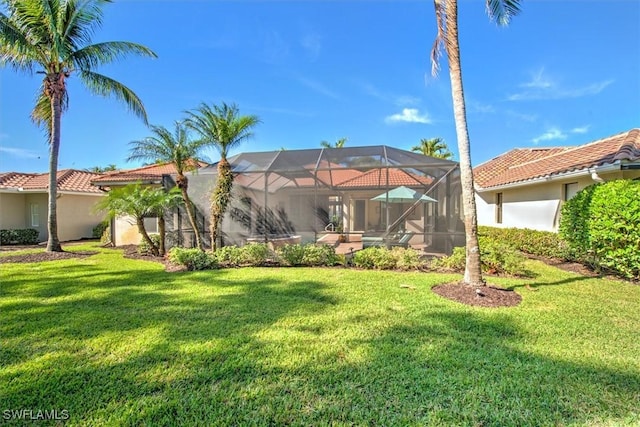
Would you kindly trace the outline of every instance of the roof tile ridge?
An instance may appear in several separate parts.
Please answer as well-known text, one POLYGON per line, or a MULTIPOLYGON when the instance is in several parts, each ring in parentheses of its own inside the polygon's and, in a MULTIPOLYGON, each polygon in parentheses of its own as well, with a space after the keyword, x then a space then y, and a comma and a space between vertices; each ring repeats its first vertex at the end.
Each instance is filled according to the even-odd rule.
MULTIPOLYGON (((549 154, 545 156, 530 160, 526 162, 514 164, 509 166, 504 170, 510 170, 526 166, 530 166, 532 164, 539 162, 545 161, 553 158, 557 156, 563 155, 569 152, 573 151, 578 148, 583 146, 578 146, 576 147, 551 147, 547 149, 562 150, 557 152, 549 154)), ((535 151, 535 148, 530 149, 535 151)))
POLYGON ((510 154, 517 151, 525 150, 527 148, 512 148, 512 149, 508 151, 479 164, 475 166, 474 167, 474 168, 478 168, 486 165, 498 159, 505 157, 510 154))

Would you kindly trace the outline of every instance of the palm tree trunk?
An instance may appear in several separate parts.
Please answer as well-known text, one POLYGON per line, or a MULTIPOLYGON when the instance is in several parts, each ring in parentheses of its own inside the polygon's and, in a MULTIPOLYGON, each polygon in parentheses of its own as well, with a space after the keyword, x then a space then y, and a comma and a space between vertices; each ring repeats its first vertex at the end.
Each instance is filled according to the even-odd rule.
POLYGON ((217 250, 217 240, 219 236, 220 227, 225 213, 230 201, 233 182, 233 176, 230 165, 224 156, 218 163, 218 174, 215 188, 211 200, 211 216, 210 223, 211 245, 213 251, 217 250))
POLYGON ((189 221, 194 231, 195 238, 196 242, 196 246, 199 250, 203 250, 203 248, 200 234, 199 233, 195 216, 195 207, 191 202, 188 193, 188 178, 183 175, 178 175, 176 181, 177 181, 177 185, 181 191, 182 196, 189 221))
POLYGON ((45 78, 45 89, 51 101, 51 109, 52 113, 49 146, 50 150, 49 161, 48 213, 47 226, 48 233, 47 252, 63 252, 58 236, 57 225, 57 180, 58 162, 60 142, 60 132, 62 108, 61 105, 65 89, 64 74, 60 73, 48 74, 45 78))
POLYGON ((144 219, 141 217, 137 217, 136 222, 139 233, 142 235, 143 239, 147 244, 151 250, 152 254, 155 256, 159 256, 159 250, 158 248, 151 239, 145 228, 144 223, 144 219))
POLYGON ((464 218, 466 237, 466 261, 464 279, 465 284, 475 286, 481 286, 485 284, 482 276, 480 260, 480 252, 477 233, 477 217, 472 169, 470 153, 470 147, 463 88, 458 35, 457 0, 446 0, 446 23, 448 36, 445 45, 448 58, 456 131, 459 149, 464 218))
POLYGON ((166 227, 164 215, 164 212, 161 212, 158 218, 159 243, 158 250, 160 256, 164 256, 165 254, 166 227))

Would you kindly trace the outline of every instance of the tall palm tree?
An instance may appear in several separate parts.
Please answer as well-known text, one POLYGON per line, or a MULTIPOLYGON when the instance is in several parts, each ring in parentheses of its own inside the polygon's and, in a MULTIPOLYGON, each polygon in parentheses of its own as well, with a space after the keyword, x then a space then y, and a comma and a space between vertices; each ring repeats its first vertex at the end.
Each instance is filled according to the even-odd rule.
POLYGON ((252 129, 261 122, 258 117, 254 115, 241 116, 238 108, 235 104, 229 105, 224 103, 220 106, 216 105, 210 106, 203 102, 199 107, 192 111, 185 112, 188 116, 186 124, 200 134, 202 143, 214 146, 220 154, 220 160, 217 166, 218 173, 215 187, 211 199, 210 229, 211 241, 211 247, 214 252, 217 248, 217 241, 221 224, 225 213, 230 202, 234 176, 227 158, 229 150, 237 146, 242 142, 253 136, 252 129))
POLYGON ((453 154, 449 150, 447 145, 442 138, 436 137, 437 138, 425 139, 421 139, 420 144, 411 148, 411 151, 420 153, 424 155, 437 158, 448 159, 452 158, 453 154))
MULTIPOLYGON (((434 0, 437 28, 437 34, 431 55, 433 75, 437 74, 440 55, 443 45, 447 56, 453 103, 454 115, 460 160, 461 181, 462 187, 464 219, 466 236, 466 261, 464 279, 465 284, 475 286, 481 286, 485 284, 482 276, 480 260, 480 252, 477 233, 477 214, 475 200, 473 177, 470 154, 470 147, 463 87, 458 33, 457 0, 434 0)), ((501 25, 507 25, 512 17, 519 12, 519 0, 486 0, 486 8, 490 18, 501 25)))
POLYGON ((9 65, 18 71, 32 73, 35 69, 44 76, 31 117, 34 122, 45 129, 49 140, 48 236, 47 251, 62 251, 57 232, 57 208, 56 204, 58 155, 60 146, 60 134, 61 116, 68 106, 67 79, 76 73, 88 89, 95 94, 103 96, 112 96, 126 104, 132 111, 146 122, 146 112, 140 99, 126 86, 104 75, 94 72, 95 68, 131 54, 153 57, 157 56, 149 48, 135 43, 118 41, 91 44, 92 35, 102 22, 102 6, 110 0, 0 0, 6 12, 0 12, 0 63, 9 65))
POLYGON ((199 161, 199 152, 202 147, 202 142, 190 140, 188 128, 182 122, 176 122, 173 134, 163 126, 149 126, 153 135, 140 140, 130 142, 131 150, 127 161, 138 160, 147 160, 165 163, 172 163, 176 170, 176 186, 180 189, 190 223, 194 231, 197 249, 202 250, 202 242, 198 229, 195 214, 195 209, 188 195, 188 179, 185 173, 196 169, 199 161))
POLYGON ((340 138, 333 144, 325 140, 321 141, 320 145, 324 148, 343 148, 348 140, 348 138, 344 137, 340 138))

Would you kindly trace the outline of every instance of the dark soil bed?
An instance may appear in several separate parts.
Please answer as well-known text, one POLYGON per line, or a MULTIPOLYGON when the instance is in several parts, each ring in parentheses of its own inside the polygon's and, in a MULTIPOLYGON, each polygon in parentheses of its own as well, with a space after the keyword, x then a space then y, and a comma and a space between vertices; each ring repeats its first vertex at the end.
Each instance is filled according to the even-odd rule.
POLYGON ((113 249, 124 250, 124 256, 127 258, 155 262, 163 264, 167 272, 185 271, 186 267, 179 265, 174 264, 169 261, 166 257, 155 256, 144 254, 140 254, 138 251, 138 245, 124 245, 113 249))
POLYGON ((7 263, 32 263, 57 260, 79 258, 84 258, 98 253, 94 251, 88 251, 86 252, 42 252, 17 255, 12 255, 0 257, 0 264, 7 263))
POLYGON ((450 283, 436 286, 432 288, 435 293, 445 298, 468 305, 487 307, 509 307, 518 305, 523 298, 515 292, 488 285, 479 288, 458 283, 450 283))

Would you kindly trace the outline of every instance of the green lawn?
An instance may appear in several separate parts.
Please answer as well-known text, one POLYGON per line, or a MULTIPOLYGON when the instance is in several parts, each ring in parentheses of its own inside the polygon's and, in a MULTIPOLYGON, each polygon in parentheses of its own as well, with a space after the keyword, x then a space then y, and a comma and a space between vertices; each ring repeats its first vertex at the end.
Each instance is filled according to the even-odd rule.
POLYGON ((467 307, 441 298, 430 291, 431 286, 459 279, 454 275, 301 268, 253 268, 200 272, 165 273, 159 264, 125 259, 116 251, 78 245, 74 250, 97 250, 99 254, 86 258, 33 264, 0 264, 0 418, 10 409, 69 411, 68 425, 460 425, 481 426, 572 425, 640 425, 640 286, 604 279, 588 279, 531 261, 529 267, 539 275, 529 280, 491 279, 496 283, 514 288, 524 297, 520 307, 493 309, 467 307), (530 283, 537 291, 524 288, 530 283))

